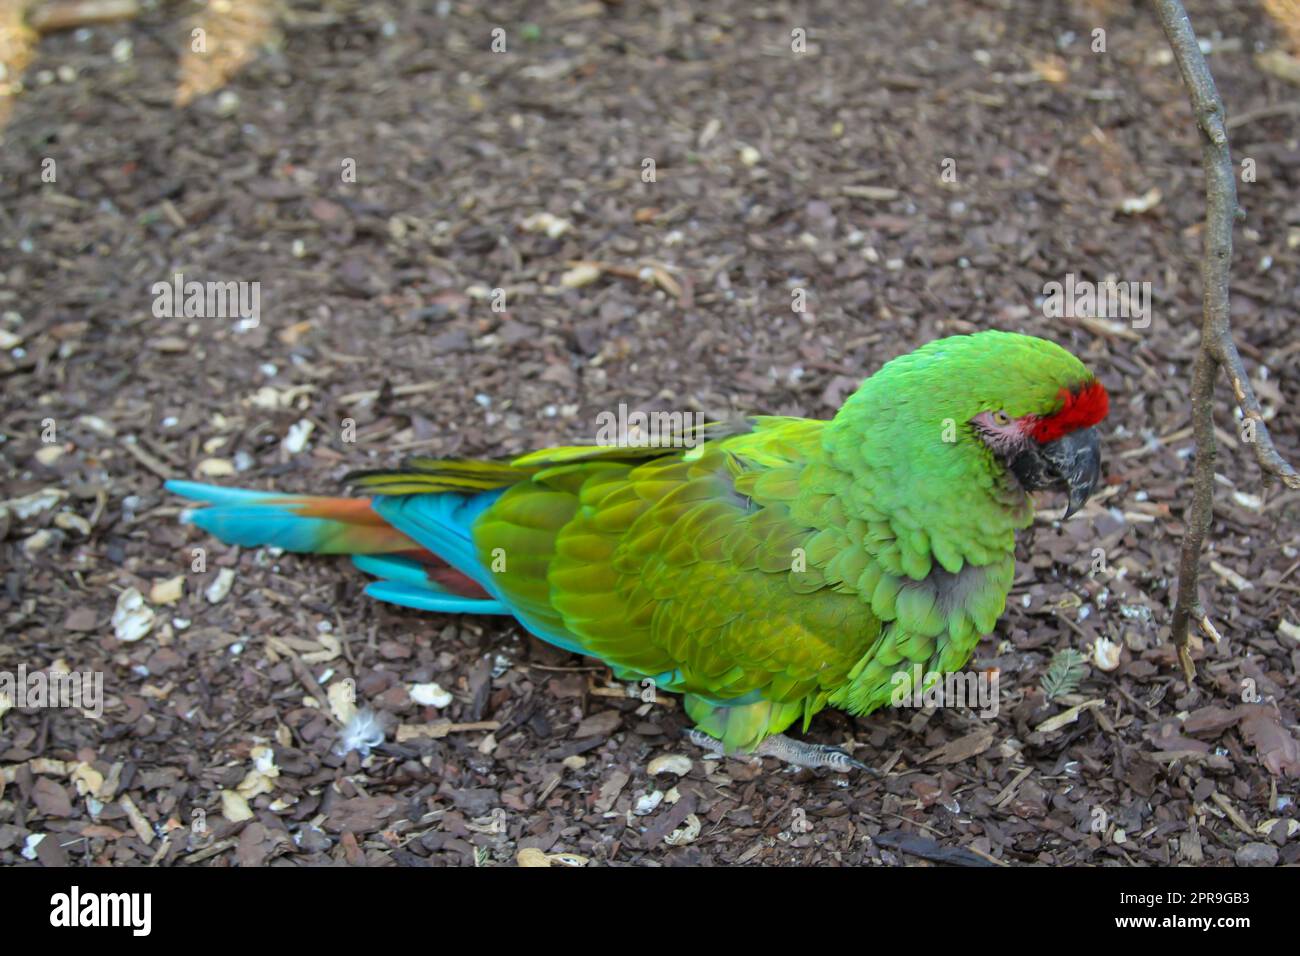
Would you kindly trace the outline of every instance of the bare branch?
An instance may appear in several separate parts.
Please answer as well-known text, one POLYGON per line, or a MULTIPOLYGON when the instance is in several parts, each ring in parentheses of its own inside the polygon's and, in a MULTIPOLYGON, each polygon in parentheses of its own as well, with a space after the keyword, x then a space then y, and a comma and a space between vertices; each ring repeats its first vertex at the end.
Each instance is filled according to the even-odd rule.
POLYGON ((1229 330, 1225 330, 1223 336, 1216 336, 1212 344, 1216 351, 1216 358, 1227 374, 1237 402, 1245 419, 1253 426, 1253 443, 1257 460, 1265 474, 1278 477, 1287 488, 1300 489, 1300 475, 1277 451, 1263 418, 1263 413, 1229 330))
POLYGON ((1257 460, 1264 474, 1278 477, 1290 488, 1300 488, 1300 474, 1278 454, 1263 420, 1262 412, 1231 335, 1229 297, 1233 221, 1238 214, 1235 171, 1229 148, 1225 109, 1181 0, 1152 0, 1178 65, 1202 136, 1202 161, 1206 178, 1207 212, 1201 268, 1203 307, 1201 345, 1194 368, 1191 395, 1193 429, 1196 447, 1192 502, 1182 546, 1177 593, 1172 624, 1173 639, 1189 685, 1196 674, 1187 646, 1190 620, 1210 621, 1197 599, 1199 556, 1212 519, 1216 447, 1213 426, 1213 388, 1220 366, 1227 371, 1237 401, 1248 422, 1257 460))

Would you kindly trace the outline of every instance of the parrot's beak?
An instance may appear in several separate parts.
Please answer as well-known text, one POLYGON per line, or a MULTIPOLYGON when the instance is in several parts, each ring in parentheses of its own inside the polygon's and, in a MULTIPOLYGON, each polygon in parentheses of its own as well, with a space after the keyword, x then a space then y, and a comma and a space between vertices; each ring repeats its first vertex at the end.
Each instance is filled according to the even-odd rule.
POLYGON ((1082 507, 1095 491, 1100 481, 1100 442, 1095 427, 1075 431, 1043 446, 1041 453, 1051 470, 1055 471, 1068 492, 1068 506, 1063 518, 1067 519, 1082 507))
POLYGON ((1096 489, 1100 479, 1100 458, 1099 437, 1095 429, 1091 427, 1072 432, 1058 439, 1042 445, 1032 441, 1011 461, 1010 468, 1026 491, 1053 489, 1067 490, 1069 498, 1064 518, 1069 518, 1083 506, 1096 489))

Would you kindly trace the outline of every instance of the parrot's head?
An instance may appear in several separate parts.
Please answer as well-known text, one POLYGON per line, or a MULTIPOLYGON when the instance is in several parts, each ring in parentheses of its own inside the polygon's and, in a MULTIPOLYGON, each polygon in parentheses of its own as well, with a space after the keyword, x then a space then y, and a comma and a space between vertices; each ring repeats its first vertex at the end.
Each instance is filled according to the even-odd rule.
POLYGON ((1013 404, 1009 397, 997 410, 980 412, 968 421, 977 436, 997 460, 1014 476, 1025 491, 1062 490, 1068 493, 1067 518, 1077 511, 1095 491, 1100 478, 1100 444, 1095 425, 1108 411, 1108 395, 1099 381, 1091 380, 1071 386, 1062 386, 1052 406, 1038 406, 1044 410, 1014 415, 1005 408, 1013 404))
POLYGON ((1074 355, 1049 340, 1016 333, 988 331, 937 340, 889 363, 865 384, 863 392, 876 391, 876 409, 884 403, 895 416, 892 431, 906 430, 905 442, 915 455, 950 473, 955 464, 965 475, 969 464, 979 460, 981 473, 993 472, 996 486, 1020 487, 1026 492, 1055 489, 1068 494, 1067 518, 1082 507, 1098 486, 1101 475, 1099 439, 1095 426, 1108 414, 1108 397, 1105 388, 1074 355))
POLYGON ((1009 473, 1026 492, 1045 490, 1065 491, 1069 497, 1065 518, 1078 511, 1095 491, 1101 478, 1100 444, 1096 426, 1107 414, 1109 401, 1105 388, 1074 355, 1049 340, 1024 335, 990 331, 940 341, 951 344, 936 350, 936 366, 951 366, 946 387, 964 392, 961 415, 969 436, 982 445, 991 459, 1009 473))

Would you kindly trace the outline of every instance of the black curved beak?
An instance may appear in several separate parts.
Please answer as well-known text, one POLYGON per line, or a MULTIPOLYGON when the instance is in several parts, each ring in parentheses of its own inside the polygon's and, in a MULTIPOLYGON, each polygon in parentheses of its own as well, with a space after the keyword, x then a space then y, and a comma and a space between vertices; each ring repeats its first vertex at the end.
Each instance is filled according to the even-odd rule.
POLYGON ((1078 430, 1041 446, 1032 442, 1013 459, 1009 466, 1026 491, 1049 489, 1062 489, 1068 492, 1068 505, 1064 517, 1068 519, 1082 507, 1097 488, 1100 480, 1100 442, 1095 427, 1078 430))
POLYGON ((1101 469, 1099 436, 1093 427, 1073 432, 1043 446, 1042 455, 1049 465, 1057 474, 1068 492, 1068 506, 1063 518, 1067 519, 1079 510, 1093 494, 1099 484, 1101 469))

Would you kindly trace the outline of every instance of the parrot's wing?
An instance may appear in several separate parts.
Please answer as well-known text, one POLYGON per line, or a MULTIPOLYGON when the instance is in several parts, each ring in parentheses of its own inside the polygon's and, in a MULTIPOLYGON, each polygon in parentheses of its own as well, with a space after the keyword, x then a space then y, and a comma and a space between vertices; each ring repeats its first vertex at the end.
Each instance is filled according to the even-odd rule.
POLYGON ((815 453, 820 422, 768 420, 747 433, 639 463, 587 459, 549 465, 505 492, 477 521, 473 533, 481 564, 501 561, 493 589, 545 638, 560 632, 585 653, 601 658, 627 677, 652 677, 661 688, 691 694, 692 716, 731 747, 749 747, 801 716, 810 718, 880 635, 879 622, 855 595, 837 590, 808 559, 807 548, 817 531, 791 516, 792 499, 799 495, 800 454, 815 453), (720 707, 721 731, 702 713, 720 707), (748 708, 743 722, 725 708, 748 708))
POLYGON ((687 427, 662 435, 643 445, 619 444, 552 447, 529 453, 511 460, 461 459, 438 459, 425 456, 408 457, 399 469, 355 471, 346 476, 345 481, 377 495, 395 495, 450 492, 469 493, 499 489, 531 478, 540 472, 557 465, 593 462, 635 463, 703 447, 707 443, 750 430, 751 421, 706 423, 698 427, 687 427))

